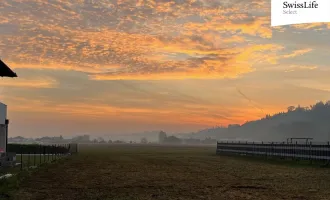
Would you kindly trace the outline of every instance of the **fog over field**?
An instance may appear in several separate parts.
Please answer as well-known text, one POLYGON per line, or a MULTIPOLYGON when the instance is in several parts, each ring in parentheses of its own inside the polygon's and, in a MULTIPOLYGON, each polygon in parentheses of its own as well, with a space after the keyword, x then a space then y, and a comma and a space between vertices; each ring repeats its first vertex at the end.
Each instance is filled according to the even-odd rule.
MULTIPOLYGON (((173 140, 168 143, 194 143, 193 139, 200 140, 204 140, 205 143, 214 144, 216 140, 221 141, 237 141, 260 142, 281 142, 286 141, 287 138, 298 137, 313 138, 313 142, 321 142, 330 141, 330 124, 328 120, 330 117, 330 101, 326 102, 321 101, 308 107, 294 106, 287 107, 287 111, 278 113, 271 116, 267 115, 259 120, 247 122, 243 124, 232 124, 226 127, 219 127, 209 128, 195 132, 187 133, 166 132, 166 127, 162 130, 148 131, 136 133, 126 134, 121 133, 115 134, 96 135, 92 133, 78 134, 75 136, 66 136, 61 139, 57 137, 52 139, 48 137, 41 139, 44 140, 51 140, 61 142, 61 140, 72 140, 83 143, 92 141, 97 142, 110 142, 120 141, 128 143, 132 142, 136 143, 140 143, 142 139, 146 139, 146 143, 159 143, 159 133, 163 131, 166 133, 167 137, 171 136, 173 140), (183 141, 178 141, 179 138, 183 141), (86 138, 82 137, 84 134, 86 138)), ((14 140, 11 137, 10 142, 14 140)))
MULTIPOLYGON (((319 102, 308 107, 296 106, 289 106, 286 111, 275 114, 271 116, 267 114, 265 117, 255 121, 247 122, 243 124, 233 124, 226 127, 219 127, 209 128, 191 133, 171 133, 174 135, 181 138, 189 138, 204 139, 208 137, 219 140, 242 141, 266 141, 264 142, 273 141, 286 141, 287 138, 296 137, 304 137, 313 138, 313 141, 317 142, 326 141, 330 141, 330 124, 328 119, 330 118, 330 101, 326 102, 319 102)), ((146 137, 149 141, 157 141, 159 131, 155 131, 153 132, 139 133, 127 135, 123 135, 109 136, 109 138, 116 138, 126 140, 138 140, 142 137, 146 137)))

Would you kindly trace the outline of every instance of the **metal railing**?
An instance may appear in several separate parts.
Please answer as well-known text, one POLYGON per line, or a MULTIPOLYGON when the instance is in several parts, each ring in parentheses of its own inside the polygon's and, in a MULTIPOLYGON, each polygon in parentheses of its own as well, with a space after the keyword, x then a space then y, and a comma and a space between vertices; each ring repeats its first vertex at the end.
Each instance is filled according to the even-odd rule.
POLYGON ((14 167, 18 168, 19 166, 20 170, 38 167, 39 166, 45 163, 48 163, 61 158, 62 157, 69 155, 78 151, 77 144, 51 144, 47 145, 31 144, 8 144, 7 149, 8 154, 13 154, 13 161, 14 167))
POLYGON ((291 159, 308 160, 330 161, 330 143, 328 142, 320 144, 314 144, 311 142, 302 144, 296 143, 277 143, 271 142, 271 143, 239 142, 217 142, 217 147, 216 152, 217 154, 226 153, 230 153, 250 155, 258 155, 268 157, 293 158, 291 159))

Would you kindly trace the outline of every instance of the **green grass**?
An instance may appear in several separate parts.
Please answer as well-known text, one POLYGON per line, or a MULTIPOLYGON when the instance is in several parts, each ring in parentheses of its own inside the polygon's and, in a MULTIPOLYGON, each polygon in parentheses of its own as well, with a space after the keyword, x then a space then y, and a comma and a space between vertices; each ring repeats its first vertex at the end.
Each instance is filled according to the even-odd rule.
MULTIPOLYGON (((13 176, 7 179, 1 179, 0 182, 0 199, 12 199, 15 197, 16 193, 20 188, 20 185, 24 183, 26 179, 32 176, 40 170, 47 169, 48 165, 52 163, 62 162, 59 159, 55 160, 55 156, 53 160, 48 160, 43 156, 40 157, 42 158, 41 162, 36 163, 37 168, 28 168, 28 166, 33 166, 31 164, 29 165, 27 164, 29 159, 31 160, 32 159, 27 157, 29 156, 24 155, 17 160, 19 163, 22 159, 24 164, 22 170, 20 166, 15 167, 11 168, 7 167, 8 168, 1 168, 0 173, 0 175, 3 175, 9 173, 13 174, 13 176)), ((68 158, 63 157, 62 156, 61 160, 66 159, 68 158)))
POLYGON ((29 166, 38 165, 46 162, 50 162, 56 158, 55 155, 51 156, 52 155, 35 154, 37 155, 33 155, 27 156, 29 155, 25 155, 19 156, 21 155, 16 156, 16 161, 20 163, 23 163, 23 166, 29 166))
POLYGON ((221 156, 225 157, 226 156, 243 160, 247 161, 252 162, 266 163, 276 165, 283 165, 292 167, 303 168, 330 168, 330 166, 326 161, 316 160, 297 159, 287 158, 281 158, 274 156, 268 156, 268 157, 260 155, 242 155, 226 153, 222 153, 221 156))
MULTIPOLYGON (((16 162, 19 163, 23 163, 22 167, 23 171, 32 166, 38 166, 43 164, 46 163, 52 162, 52 160, 58 159, 58 157, 56 158, 54 154, 53 158, 50 154, 50 156, 46 155, 39 155, 39 154, 35 156, 33 155, 27 156, 29 155, 25 155, 19 156, 21 155, 16 156, 16 162)), ((0 168, 0 176, 9 173, 17 173, 22 170, 20 165, 17 166, 13 167, 10 167, 0 168)))
MULTIPOLYGON (((35 200, 39 199, 46 200, 63 200, 82 200, 97 200, 144 199, 148 200, 161 199, 185 199, 189 200, 200 199, 315 199, 329 199, 330 193, 330 170, 325 168, 305 167, 295 167, 285 164, 277 164, 234 156, 215 156, 215 147, 197 147, 121 145, 86 145, 79 148, 79 154, 59 160, 53 164, 43 166, 39 169, 31 172, 18 181, 14 182, 16 195, 14 199, 35 200)), ((7 194, 12 190, 7 188, 7 194)))

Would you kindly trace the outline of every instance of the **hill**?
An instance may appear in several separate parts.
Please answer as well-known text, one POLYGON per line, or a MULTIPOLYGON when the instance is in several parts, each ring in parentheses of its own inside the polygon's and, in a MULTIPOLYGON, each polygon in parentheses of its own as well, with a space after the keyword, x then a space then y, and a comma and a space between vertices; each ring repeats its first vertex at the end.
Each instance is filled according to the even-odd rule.
POLYGON ((321 101, 309 107, 293 106, 288 107, 287 111, 274 114, 275 115, 266 115, 264 118, 254 121, 247 122, 241 125, 230 125, 227 127, 219 127, 200 131, 190 135, 194 138, 200 138, 211 137, 220 140, 224 139, 235 140, 264 141, 283 141, 290 137, 310 137, 315 139, 312 141, 330 141, 330 101, 325 103, 321 101))

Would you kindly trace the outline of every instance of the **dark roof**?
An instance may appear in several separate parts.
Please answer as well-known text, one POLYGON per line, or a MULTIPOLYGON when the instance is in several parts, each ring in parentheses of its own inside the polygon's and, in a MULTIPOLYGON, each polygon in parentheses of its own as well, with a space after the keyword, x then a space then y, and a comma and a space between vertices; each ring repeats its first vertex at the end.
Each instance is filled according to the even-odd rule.
POLYGON ((0 77, 17 77, 17 74, 10 69, 4 62, 0 60, 0 77))

